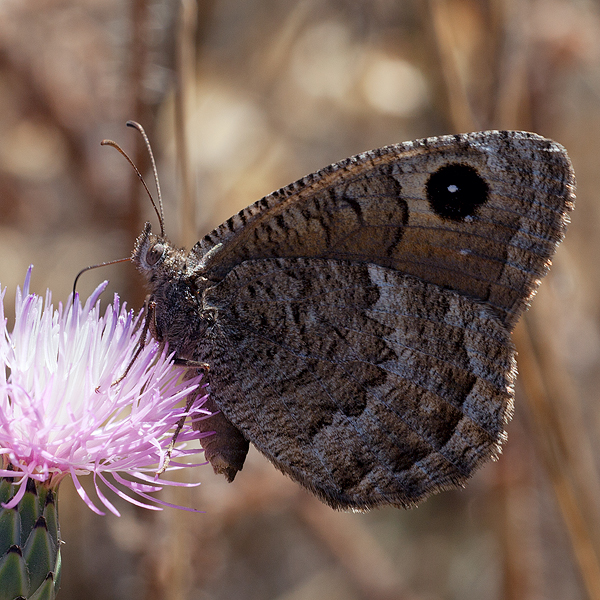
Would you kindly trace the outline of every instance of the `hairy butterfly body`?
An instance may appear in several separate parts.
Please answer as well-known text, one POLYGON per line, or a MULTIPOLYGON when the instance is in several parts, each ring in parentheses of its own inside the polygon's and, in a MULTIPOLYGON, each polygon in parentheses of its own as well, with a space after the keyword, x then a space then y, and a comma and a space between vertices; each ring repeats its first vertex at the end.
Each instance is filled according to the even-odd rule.
POLYGON ((425 139, 386 147, 349 158, 293 183, 239 212, 197 243, 190 252, 175 248, 147 225, 136 243, 132 259, 147 279, 153 313, 150 331, 161 342, 167 342, 181 364, 209 366, 210 408, 218 413, 198 425, 216 434, 201 440, 214 469, 232 480, 241 469, 250 441, 280 469, 335 508, 367 509, 384 503, 407 508, 435 491, 463 484, 482 463, 498 455, 512 409, 516 362, 510 333, 536 290, 563 235, 574 200, 574 175, 565 150, 554 142, 530 133, 492 131, 425 139))

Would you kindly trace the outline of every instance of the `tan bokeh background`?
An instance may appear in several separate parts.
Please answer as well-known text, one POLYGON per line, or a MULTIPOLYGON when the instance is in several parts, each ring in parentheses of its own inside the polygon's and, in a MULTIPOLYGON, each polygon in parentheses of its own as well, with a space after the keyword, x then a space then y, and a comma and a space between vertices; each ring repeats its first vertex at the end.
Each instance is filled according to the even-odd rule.
MULTIPOLYGON (((29 263, 34 263, 33 289, 41 294, 50 286, 55 301, 66 301, 76 272, 87 265, 128 255, 145 218, 156 219, 134 175, 118 153, 99 144, 104 137, 118 140, 146 173, 148 161, 137 134, 123 125, 130 118, 143 122, 154 145, 163 189, 168 233, 175 242, 191 246, 198 237, 261 196, 331 162, 371 148, 419 137, 488 128, 528 129, 556 139, 568 148, 578 177, 578 203, 568 235, 516 341, 520 352, 516 412, 502 460, 479 471, 465 490, 443 493, 411 511, 385 509, 363 515, 336 513, 307 495, 253 451, 237 480, 229 486, 204 466, 185 476, 203 482, 199 489, 165 492, 161 498, 207 511, 202 515, 169 510, 155 514, 117 501, 122 518, 94 516, 66 481, 60 491, 64 568, 60 597, 64 600, 178 599, 209 600, 573 599, 600 598, 600 490, 598 466, 600 421, 600 81, 600 5, 588 0, 83 0, 0 0, 0 280, 7 288, 8 307, 29 263)), ((79 290, 87 295, 104 277, 112 280, 105 301, 115 292, 138 308, 145 294, 131 264, 125 264, 85 274, 79 290)))

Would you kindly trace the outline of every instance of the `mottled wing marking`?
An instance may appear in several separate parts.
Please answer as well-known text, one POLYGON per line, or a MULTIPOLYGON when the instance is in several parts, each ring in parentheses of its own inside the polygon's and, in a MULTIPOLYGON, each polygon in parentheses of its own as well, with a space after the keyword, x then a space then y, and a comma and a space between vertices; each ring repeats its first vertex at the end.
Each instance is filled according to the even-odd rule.
POLYGON ((211 364, 211 395, 226 416, 239 427, 243 434, 282 470, 305 485, 334 507, 366 508, 385 503, 408 507, 434 491, 464 482, 482 462, 497 454, 512 407, 512 385, 515 374, 514 352, 508 331, 482 303, 378 265, 350 265, 331 260, 309 259, 267 259, 246 262, 232 270, 221 283, 206 291, 204 308, 216 309, 217 320, 201 341, 198 358, 211 364))

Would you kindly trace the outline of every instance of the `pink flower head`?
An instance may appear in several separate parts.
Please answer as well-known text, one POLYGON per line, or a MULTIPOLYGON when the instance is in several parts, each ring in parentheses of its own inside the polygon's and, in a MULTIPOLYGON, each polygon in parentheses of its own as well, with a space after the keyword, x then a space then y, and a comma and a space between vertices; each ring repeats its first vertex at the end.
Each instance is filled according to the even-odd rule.
MULTIPOLYGON (((98 299, 106 284, 99 285, 82 308, 78 296, 65 307, 53 308, 49 290, 45 299, 29 293, 30 267, 22 291, 17 289, 15 307, 16 316, 13 332, 7 330, 3 302, 6 289, 0 292, 0 361, 4 366, 0 368, 0 454, 4 456, 4 469, 0 469, 0 476, 19 478, 20 490, 5 507, 16 506, 24 493, 27 477, 54 485, 70 473, 80 496, 92 510, 103 515, 85 492, 78 479, 80 475, 93 473, 96 492, 103 505, 115 514, 119 514, 98 486, 99 479, 111 490, 134 504, 157 510, 157 506, 131 497, 131 493, 164 505, 146 493, 161 490, 163 485, 187 485, 157 479, 154 474, 164 463, 178 422, 187 412, 180 405, 187 395, 199 388, 201 376, 181 382, 181 370, 173 368, 172 361, 154 340, 149 340, 136 360, 131 364, 143 328, 132 313, 119 305, 118 295, 102 317, 98 299), (126 489, 128 494, 111 482, 110 478, 126 489)), ((176 459, 202 452, 200 448, 187 449, 185 444, 199 437, 188 420, 178 435, 168 470, 194 466, 176 459)), ((194 420, 209 414, 201 408, 206 396, 200 392, 187 413, 194 420)))

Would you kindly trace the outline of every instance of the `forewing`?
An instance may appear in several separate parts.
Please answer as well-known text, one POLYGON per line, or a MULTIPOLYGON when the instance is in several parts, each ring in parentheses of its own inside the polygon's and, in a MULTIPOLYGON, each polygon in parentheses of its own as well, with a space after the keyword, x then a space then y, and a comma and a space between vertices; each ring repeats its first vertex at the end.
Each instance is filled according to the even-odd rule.
POLYGON ((378 265, 353 265, 331 260, 309 259, 271 259, 248 261, 232 269, 222 282, 205 292, 204 303, 216 319, 202 340, 197 359, 210 363, 211 396, 229 420, 277 466, 334 507, 360 509, 388 503, 408 507, 432 492, 464 482, 480 464, 496 454, 504 437, 504 426, 512 410, 512 385, 515 374, 514 352, 507 329, 483 304, 456 293, 378 265))
POLYGON ((557 244, 562 238, 574 197, 574 177, 568 157, 562 146, 534 134, 496 131, 432 138, 386 147, 349 158, 306 177, 266 197, 238 213, 200 241, 192 251, 209 278, 216 282, 244 260, 273 257, 320 257, 385 266, 485 301, 511 330, 546 271, 557 244), (483 203, 454 219, 435 211, 428 199, 427 186, 432 174, 447 165, 469 166, 487 187, 483 203))

